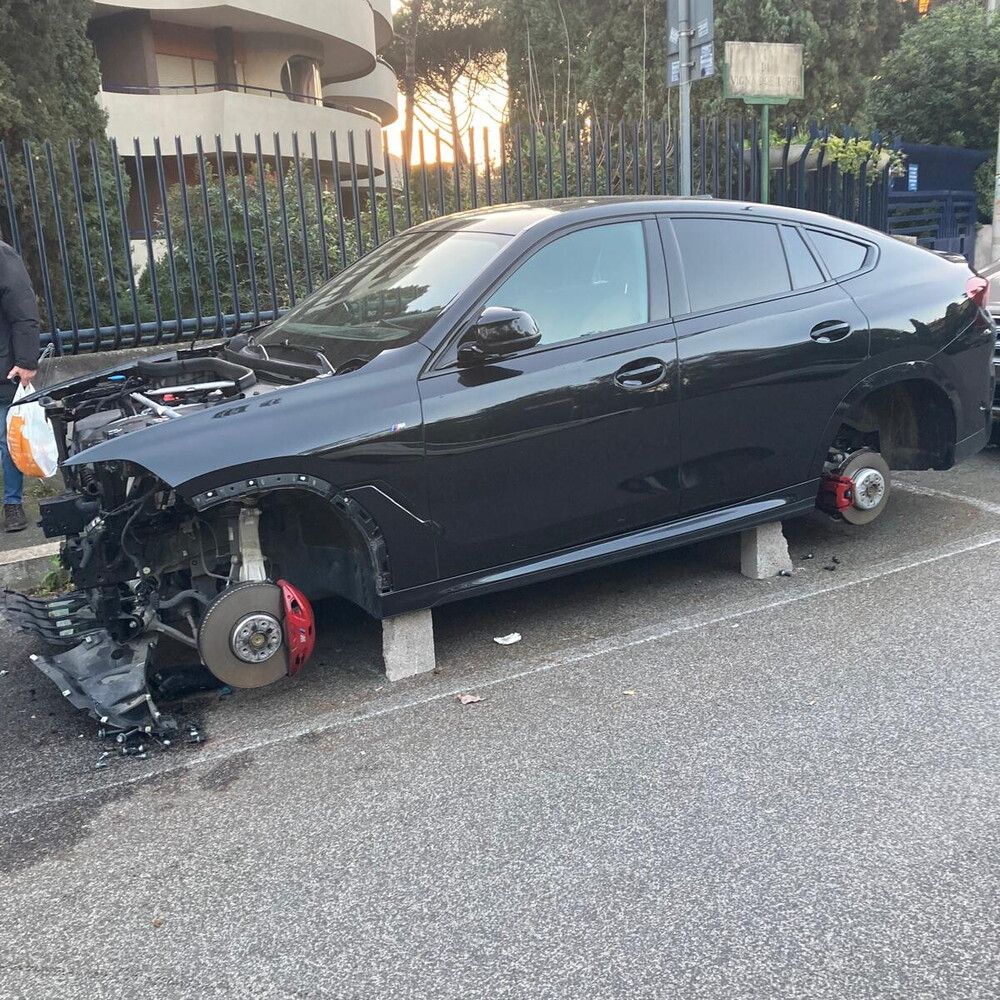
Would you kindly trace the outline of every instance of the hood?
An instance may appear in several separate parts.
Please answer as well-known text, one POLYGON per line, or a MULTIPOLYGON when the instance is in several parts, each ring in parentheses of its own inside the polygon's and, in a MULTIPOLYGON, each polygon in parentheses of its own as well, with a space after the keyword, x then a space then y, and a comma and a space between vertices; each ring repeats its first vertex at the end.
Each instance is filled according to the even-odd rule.
MULTIPOLYGON (((244 393, 212 403, 175 407, 176 416, 170 417, 147 413, 111 438, 74 450, 62 464, 68 468, 114 461, 127 461, 141 466, 172 487, 241 466, 253 466, 291 457, 319 457, 346 446, 356 446, 391 427, 415 427, 421 421, 415 376, 430 352, 418 343, 383 353, 360 369, 345 374, 318 377, 296 385, 280 387, 260 382, 244 393)), ((47 390, 46 396, 71 404, 98 379, 140 373, 140 367, 129 365, 109 369, 102 375, 68 382, 47 390)))

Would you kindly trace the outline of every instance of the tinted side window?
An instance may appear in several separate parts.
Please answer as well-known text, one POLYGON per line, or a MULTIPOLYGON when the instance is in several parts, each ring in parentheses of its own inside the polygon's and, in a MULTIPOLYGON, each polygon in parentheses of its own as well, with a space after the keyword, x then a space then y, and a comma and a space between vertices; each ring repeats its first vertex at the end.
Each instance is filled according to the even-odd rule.
POLYGON ((589 334, 611 331, 646 324, 649 320, 648 277, 643 226, 640 221, 591 227, 568 234, 542 247, 517 269, 490 298, 486 305, 499 305, 527 310, 537 322, 543 344, 561 342, 589 334))
POLYGON ((789 272, 776 224, 752 221, 675 217, 673 223, 682 256, 691 310, 696 313, 791 291, 789 272))
POLYGON ((809 287, 820 284, 826 280, 801 234, 796 228, 789 226, 781 226, 781 232, 785 248, 788 265, 793 285, 796 289, 809 287))
POLYGON ((860 269, 864 264, 868 251, 866 245, 818 231, 810 230, 810 238, 833 276, 839 277, 860 269))

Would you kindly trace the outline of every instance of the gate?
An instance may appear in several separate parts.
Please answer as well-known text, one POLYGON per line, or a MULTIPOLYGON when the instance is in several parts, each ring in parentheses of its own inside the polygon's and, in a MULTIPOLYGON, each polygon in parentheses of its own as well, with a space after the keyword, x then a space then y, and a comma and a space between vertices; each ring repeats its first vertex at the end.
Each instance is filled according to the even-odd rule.
POLYGON ((889 211, 888 230, 890 234, 916 237, 918 244, 932 249, 963 255, 971 264, 975 247, 977 215, 976 195, 974 191, 890 191, 888 198, 889 211))

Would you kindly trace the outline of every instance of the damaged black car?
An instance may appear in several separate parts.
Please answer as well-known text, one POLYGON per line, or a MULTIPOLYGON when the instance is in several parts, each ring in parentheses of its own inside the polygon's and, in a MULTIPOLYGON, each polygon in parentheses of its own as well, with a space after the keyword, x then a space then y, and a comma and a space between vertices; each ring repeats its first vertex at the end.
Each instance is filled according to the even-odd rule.
POLYGON ((830 217, 768 206, 684 199, 595 199, 497 207, 434 220, 386 242, 273 323, 215 344, 138 360, 44 390, 40 397, 59 440, 67 493, 41 504, 45 535, 64 538, 61 558, 72 579, 72 592, 51 600, 7 594, 7 615, 55 648, 34 660, 72 702, 111 726, 169 729, 149 680, 170 671, 177 648, 232 688, 263 686, 302 670, 316 639, 310 600, 341 597, 379 619, 615 561, 815 510, 858 525, 873 521, 889 503, 892 469, 945 469, 984 447, 990 434, 995 329, 984 308, 986 283, 965 265, 830 217))

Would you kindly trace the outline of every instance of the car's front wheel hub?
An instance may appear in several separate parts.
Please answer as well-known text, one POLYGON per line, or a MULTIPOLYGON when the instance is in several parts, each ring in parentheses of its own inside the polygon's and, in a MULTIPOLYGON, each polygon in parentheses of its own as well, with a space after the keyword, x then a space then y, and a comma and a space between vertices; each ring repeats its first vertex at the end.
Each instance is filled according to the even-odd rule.
POLYGON ((277 619, 271 615, 258 613, 249 615, 239 621, 234 627, 231 637, 231 649, 239 659, 247 663, 260 663, 270 658, 280 649, 282 641, 282 628, 277 619))

